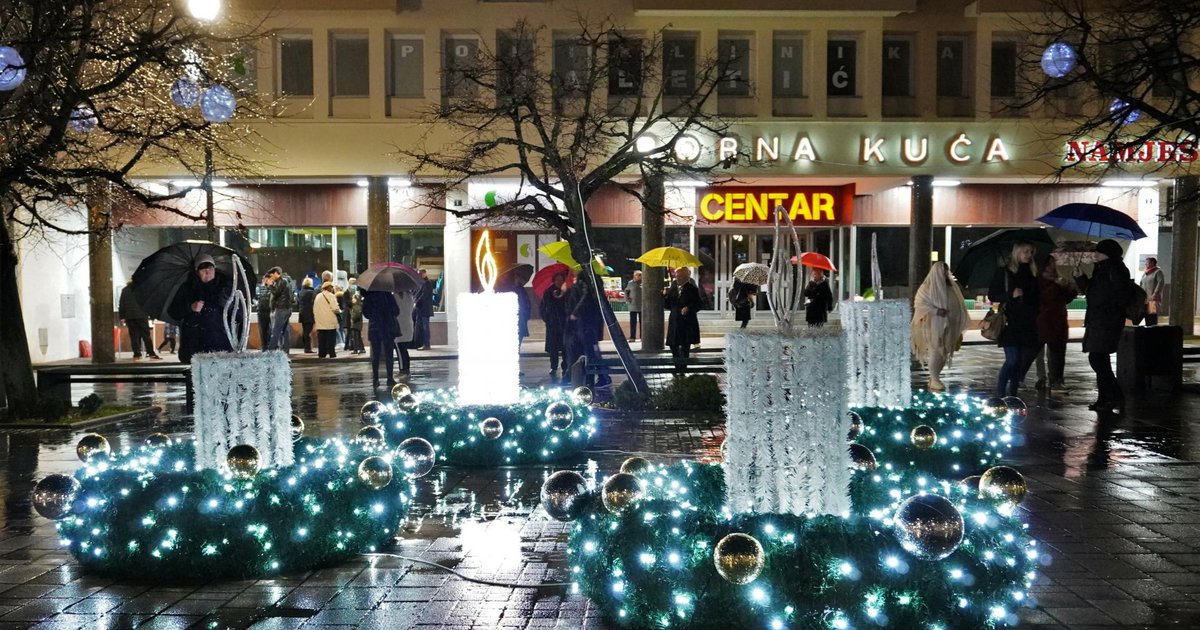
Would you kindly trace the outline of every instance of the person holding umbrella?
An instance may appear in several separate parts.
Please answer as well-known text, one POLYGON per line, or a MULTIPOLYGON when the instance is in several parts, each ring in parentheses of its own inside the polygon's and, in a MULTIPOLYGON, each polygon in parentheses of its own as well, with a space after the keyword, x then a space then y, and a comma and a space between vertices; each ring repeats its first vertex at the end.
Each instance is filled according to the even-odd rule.
POLYGON ((568 368, 565 357, 566 346, 567 304, 567 268, 563 264, 563 270, 553 274, 551 284, 545 288, 541 296, 540 309, 541 316, 545 324, 545 341, 544 348, 550 357, 550 378, 554 381, 559 366, 560 358, 563 362, 563 380, 566 380, 568 368))
POLYGON ((735 321, 741 322, 740 328, 747 328, 759 286, 743 281, 735 277, 734 282, 729 292, 728 298, 735 311, 735 321))
POLYGON ((806 322, 811 327, 821 327, 828 321, 828 313, 833 310, 834 299, 829 283, 822 269, 813 266, 810 273, 810 280, 804 290, 804 296, 806 300, 806 322))
POLYGON ((201 253, 194 261, 195 272, 180 289, 168 311, 169 315, 180 324, 181 337, 178 357, 182 363, 189 364, 193 354, 211 352, 231 352, 233 348, 225 329, 223 310, 226 303, 232 296, 232 284, 229 278, 217 272, 213 256, 201 253))
POLYGON ((1084 324, 1083 350, 1088 356, 1088 361, 1096 376, 1098 392, 1098 399, 1088 406, 1090 410, 1123 413, 1125 402, 1123 392, 1111 366, 1111 354, 1116 352, 1126 317, 1125 311, 1132 293, 1128 286, 1131 282, 1131 274, 1122 259, 1122 248, 1115 240, 1105 239, 1096 244, 1097 261, 1091 277, 1081 276, 1076 277, 1076 283, 1085 294, 1087 302, 1084 324))
POLYGON ((387 384, 389 390, 395 384, 392 354, 395 347, 394 340, 399 334, 398 323, 399 307, 390 292, 367 290, 363 292, 363 316, 369 321, 368 338, 370 343, 373 390, 379 390, 379 368, 381 363, 386 366, 387 384))
POLYGON ((929 369, 930 374, 928 391, 944 391, 945 387, 939 378, 943 367, 948 364, 952 355, 961 345, 963 334, 970 321, 963 296, 946 263, 938 261, 934 263, 918 290, 914 301, 911 328, 911 339, 913 351, 919 361, 929 369))
POLYGON ((998 340, 998 345, 1004 349, 1005 361, 1001 368, 997 379, 996 396, 1001 397, 1017 395, 1018 388, 1037 356, 1039 344, 1036 322, 1039 306, 1039 288, 1037 278, 1037 265, 1033 259, 1035 247, 1029 242, 1018 242, 1013 245, 1008 265, 996 269, 989 291, 989 299, 994 303, 1002 305, 1006 318, 1006 325, 998 340))
POLYGON ((664 305, 670 309, 666 341, 676 361, 677 373, 682 374, 690 355, 691 345, 700 343, 700 332, 697 313, 701 305, 701 298, 698 288, 690 281, 691 273, 689 267, 680 267, 676 272, 674 280, 670 288, 666 290, 664 305))

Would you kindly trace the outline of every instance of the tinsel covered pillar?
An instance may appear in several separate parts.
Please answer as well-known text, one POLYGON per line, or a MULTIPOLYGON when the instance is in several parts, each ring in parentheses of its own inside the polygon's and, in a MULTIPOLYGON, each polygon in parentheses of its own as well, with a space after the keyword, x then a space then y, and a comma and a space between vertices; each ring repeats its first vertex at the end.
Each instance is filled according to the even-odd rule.
POLYGON ((907 300, 860 301, 848 300, 841 302, 840 311, 842 326, 847 336, 848 359, 845 363, 849 385, 849 405, 856 406, 907 407, 911 398, 911 379, 910 338, 911 308, 907 300))
POLYGON ((810 514, 842 514, 850 509, 848 490, 850 475, 845 445, 849 428, 845 339, 842 332, 830 327, 798 329, 790 332, 771 330, 741 330, 727 334, 725 356, 728 383, 726 455, 723 464, 727 486, 727 503, 734 512, 810 514))

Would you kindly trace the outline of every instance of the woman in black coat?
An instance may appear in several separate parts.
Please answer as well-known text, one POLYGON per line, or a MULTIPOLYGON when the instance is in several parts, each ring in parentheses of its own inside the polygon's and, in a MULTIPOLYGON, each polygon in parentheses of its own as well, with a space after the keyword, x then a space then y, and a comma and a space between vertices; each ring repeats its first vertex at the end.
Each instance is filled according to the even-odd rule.
POLYGON ((824 326, 828 319, 828 314, 833 308, 833 295, 829 283, 821 269, 812 268, 810 280, 804 291, 804 296, 807 300, 806 309, 806 321, 809 326, 816 327, 824 326))
POLYGON ((401 311, 392 293, 384 291, 365 291, 362 312, 364 317, 369 320, 368 333, 371 348, 372 377, 373 389, 379 389, 379 367, 381 362, 386 365, 387 381, 389 389, 395 384, 392 358, 395 345, 394 341, 400 334, 397 318, 401 311))
POLYGON ((302 327, 302 335, 304 350, 305 353, 313 353, 312 344, 312 334, 315 321, 313 310, 316 293, 312 285, 312 278, 306 277, 303 281, 298 300, 299 322, 302 327))
POLYGON ((997 344, 1005 350, 1005 361, 997 378, 996 397, 1017 396, 1019 385, 1038 354, 1039 344, 1036 321, 1039 308, 1039 291, 1036 264, 1033 259, 1035 250, 1032 244, 1018 241, 1013 247, 1009 263, 996 271, 989 292, 989 299, 995 304, 1002 304, 1008 322, 997 344))
POLYGON ((1124 396, 1111 365, 1111 354, 1116 352, 1126 319, 1125 312, 1128 303, 1132 296, 1130 272, 1122 260, 1123 253, 1119 243, 1107 238, 1096 245, 1095 251, 1106 258, 1096 263, 1091 279, 1081 276, 1076 278, 1077 284, 1086 295, 1087 307, 1084 323, 1085 329, 1083 349, 1097 378, 1098 399, 1088 407, 1099 411, 1124 411, 1124 396))
POLYGON ((690 282, 690 271, 687 267, 676 270, 675 280, 665 295, 664 304, 670 311, 666 336, 666 342, 676 360, 677 371, 682 372, 690 355, 691 345, 700 343, 700 332, 697 313, 701 304, 701 298, 698 288, 690 282))
POLYGON ((567 314, 566 307, 566 274, 559 273, 554 276, 551 286, 546 289, 542 296, 540 307, 540 313, 545 325, 545 341, 544 348, 550 357, 550 378, 555 378, 561 358, 563 365, 564 379, 569 368, 564 355, 566 348, 566 343, 564 338, 567 314))
POLYGON ((741 321, 741 328, 746 328, 751 318, 751 313, 758 287, 735 278, 734 283, 729 292, 729 299, 735 310, 735 321, 741 321))

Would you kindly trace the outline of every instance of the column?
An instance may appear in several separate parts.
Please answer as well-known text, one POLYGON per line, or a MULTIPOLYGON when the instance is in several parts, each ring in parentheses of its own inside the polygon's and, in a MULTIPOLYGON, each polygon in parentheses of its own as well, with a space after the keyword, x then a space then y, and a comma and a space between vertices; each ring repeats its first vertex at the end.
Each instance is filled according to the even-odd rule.
MULTIPOLYGON (((457 333, 458 321, 458 294, 471 291, 471 266, 473 259, 471 243, 471 229, 468 221, 447 213, 444 231, 444 261, 442 298, 447 324, 448 345, 456 347, 459 341, 457 333)), ((465 208, 467 201, 467 189, 448 190, 445 202, 448 208, 465 208)))
MULTIPOLYGON (((641 326, 642 352, 659 352, 663 351, 665 334, 662 290, 664 286, 664 270, 643 265, 641 326)), ((665 245, 664 200, 665 190, 662 175, 646 178, 645 203, 643 210, 643 222, 641 234, 641 252, 665 245)))
POLYGON ((931 267, 933 195, 933 176, 927 175, 912 176, 909 245, 909 298, 910 304, 915 297, 917 290, 931 267))
POLYGON ((1169 311, 1169 324, 1182 326, 1185 335, 1193 334, 1194 326, 1197 272, 1197 225, 1199 204, 1196 197, 1200 192, 1200 177, 1191 175, 1175 178, 1171 211, 1172 223, 1172 253, 1170 265, 1168 305, 1169 311))
POLYGON ((102 180, 93 180, 88 184, 87 199, 89 235, 89 284, 91 337, 94 363, 114 363, 115 351, 113 335, 114 322, 113 285, 113 258, 111 237, 112 233, 110 221, 111 211, 111 184, 102 180))
POLYGON ((368 264, 372 264, 390 261, 389 241, 390 223, 389 193, 386 176, 372 176, 368 178, 367 195, 367 211, 368 249, 367 254, 368 264))

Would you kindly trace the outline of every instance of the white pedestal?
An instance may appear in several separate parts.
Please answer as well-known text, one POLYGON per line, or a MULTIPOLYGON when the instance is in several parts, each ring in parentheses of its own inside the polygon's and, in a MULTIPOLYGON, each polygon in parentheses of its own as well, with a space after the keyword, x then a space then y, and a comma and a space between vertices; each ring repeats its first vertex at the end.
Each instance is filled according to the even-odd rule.
POLYGON ((458 294, 458 360, 459 378, 458 393, 460 403, 466 405, 489 405, 516 404, 520 395, 519 369, 518 307, 517 296, 513 293, 496 293, 458 294))
POLYGON ((281 352, 196 354, 192 359, 192 377, 195 395, 195 426, 196 464, 199 469, 219 469, 224 466, 229 448, 241 444, 249 444, 258 449, 262 468, 291 466, 294 462, 291 434, 291 371, 288 356, 281 352))
POLYGON ((884 300, 880 301, 843 301, 839 309, 843 328, 846 332, 849 356, 846 364, 849 378, 851 406, 907 407, 911 399, 911 308, 907 300, 884 300))
POLYGON ((728 506, 735 512, 809 514, 842 514, 851 508, 848 492, 850 473, 846 444, 849 427, 845 365, 846 347, 843 334, 831 328, 805 328, 786 335, 775 331, 742 330, 727 334, 725 355, 728 384, 725 473, 728 506))

